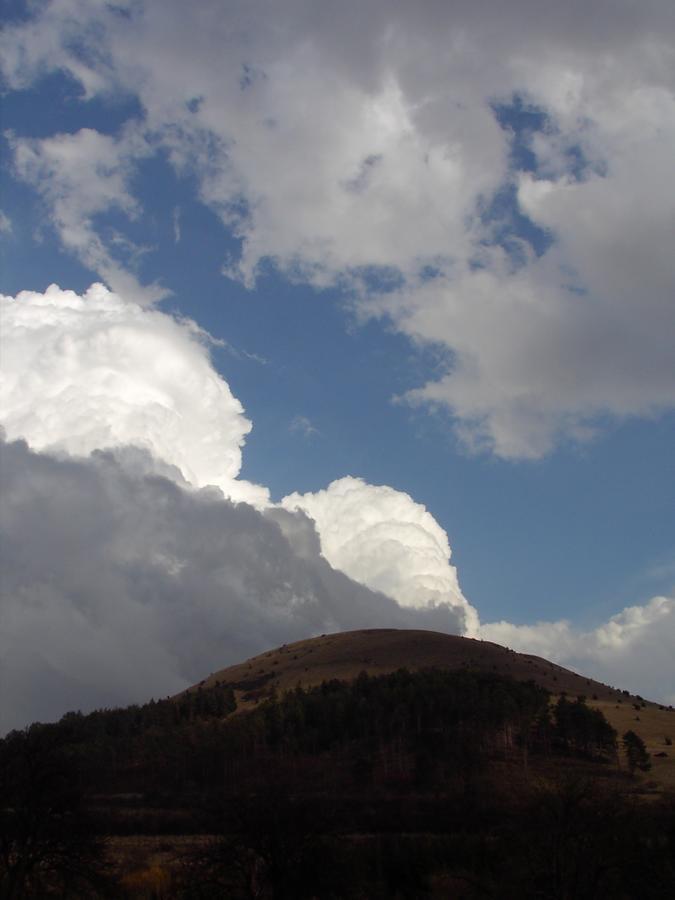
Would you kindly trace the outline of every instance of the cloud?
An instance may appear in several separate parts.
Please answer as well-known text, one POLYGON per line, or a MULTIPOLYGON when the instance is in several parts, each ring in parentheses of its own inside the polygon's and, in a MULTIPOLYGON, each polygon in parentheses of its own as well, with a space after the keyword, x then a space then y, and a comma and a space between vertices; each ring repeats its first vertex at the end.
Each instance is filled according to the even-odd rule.
POLYGON ((268 490, 239 479, 242 446, 251 426, 240 403, 210 363, 208 335, 190 322, 124 300, 98 283, 81 296, 53 285, 43 294, 27 291, 13 297, 0 297, 3 325, 0 338, 3 373, 0 391, 0 418, 10 439, 22 437, 35 449, 86 456, 95 449, 124 445, 144 447, 157 458, 179 469, 186 481, 198 487, 211 484, 220 487, 227 496, 259 505, 268 503, 268 490))
POLYGON ((315 522, 323 554, 330 564, 357 581, 394 598, 404 607, 423 608, 440 604, 449 604, 462 619, 462 633, 472 635, 478 630, 478 615, 464 597, 459 586, 456 570, 450 563, 451 552, 446 533, 427 510, 405 493, 386 486, 371 485, 358 478, 346 477, 331 483, 325 490, 304 494, 294 493, 281 500, 283 508, 303 511, 315 522))
POLYGON ((300 415, 296 415, 292 420, 289 426, 289 430, 293 433, 299 434, 306 439, 319 434, 319 430, 314 425, 306 416, 300 415))
POLYGON ((305 516, 277 509, 264 514, 245 503, 232 504, 216 489, 190 490, 154 472, 155 463, 145 451, 97 452, 87 459, 61 458, 35 453, 22 441, 2 444, 3 500, 0 517, 3 576, 0 599, 3 626, 0 635, 0 730, 20 727, 36 719, 51 720, 69 709, 129 703, 178 691, 212 671, 279 644, 323 632, 376 626, 433 628, 456 632, 460 624, 454 610, 446 606, 428 610, 409 610, 338 573, 321 557, 314 528, 305 516))
POLYGON ((639 693, 648 698, 675 705, 675 672, 672 663, 675 653, 675 597, 658 596, 651 599, 646 604, 628 607, 594 629, 585 631, 565 621, 541 622, 531 625, 515 625, 505 621, 481 625, 480 637, 508 646, 516 650, 539 655, 607 683, 639 693))
POLYGON ((243 442, 251 427, 238 400, 210 363, 207 335, 193 323, 127 302, 98 284, 81 296, 52 286, 43 294, 28 291, 1 299, 3 380, 0 392, 0 416, 11 442, 3 448, 3 502, 0 513, 3 560, 0 655, 6 727, 58 715, 68 708, 120 703, 173 692, 208 672, 272 645, 315 633, 361 627, 419 627, 474 635, 549 657, 596 677, 669 702, 675 692, 670 661, 675 650, 675 600, 662 597, 624 611, 587 633, 563 621, 522 627, 503 622, 480 625, 477 613, 461 592, 446 533, 426 509, 403 492, 346 476, 319 492, 289 495, 278 505, 271 504, 265 488, 239 480, 243 442))
POLYGON ((9 217, 3 212, 5 211, 0 210, 0 234, 7 235, 11 234, 13 230, 13 226, 11 221, 9 217))
MULTIPOLYGON (((85 456, 98 449, 131 445, 147 449, 156 459, 180 472, 179 480, 197 487, 216 484, 230 499, 245 500, 262 508, 270 505, 267 489, 239 480, 243 443, 251 427, 242 407, 209 360, 207 335, 191 322, 127 302, 100 285, 93 285, 83 297, 52 285, 44 294, 29 292, 0 299, 3 321, 1 352, 4 372, 0 396, 0 417, 10 439, 24 438, 33 449, 85 456)), ((385 486, 375 487, 355 478, 344 478, 318 494, 290 495, 281 503, 287 509, 303 509, 317 524, 325 557, 336 568, 408 606, 448 603, 470 616, 475 615, 462 596, 454 567, 449 565, 450 551, 446 534, 429 513, 406 494, 385 486)))
POLYGON ((132 219, 139 215, 140 207, 128 189, 134 163, 149 154, 150 150, 144 139, 133 127, 129 127, 118 139, 85 127, 73 134, 58 134, 44 139, 8 137, 14 160, 14 172, 20 179, 33 185, 46 202, 50 220, 64 246, 73 253, 89 268, 105 279, 109 286, 129 299, 148 306, 165 297, 169 292, 155 284, 142 286, 128 268, 137 257, 138 248, 129 240, 114 234, 106 240, 102 236, 97 217, 116 209, 132 219), (113 249, 128 251, 126 261, 114 258, 113 249))
MULTIPOLYGON (((349 568, 347 555, 326 561, 314 523, 300 510, 271 505, 267 489, 238 479, 242 446, 251 426, 240 404, 209 361, 209 337, 192 322, 130 303, 96 283, 82 297, 53 285, 43 294, 28 291, 2 299, 0 418, 11 442, 3 450, 2 546, 4 579, 0 604, 3 626, 0 648, 6 727, 63 713, 67 708, 124 702, 174 691, 214 669, 275 644, 316 633, 369 626, 426 627, 459 633, 465 626, 465 609, 452 591, 425 586, 420 566, 399 581, 417 585, 415 594, 401 586, 402 605, 377 589, 387 587, 371 568, 372 589, 337 570, 349 568)), ((403 494, 353 481, 355 503, 374 501, 388 521, 367 537, 374 552, 392 555, 391 539, 414 541, 406 561, 426 555, 433 540, 446 541, 436 555, 450 552, 443 532, 427 513, 403 494)), ((330 514, 316 517, 326 528, 357 514, 337 496, 334 484, 325 495, 337 503, 330 514)))
MULTIPOLYGON (((336 571, 322 556, 314 524, 302 513, 272 507, 263 513, 244 503, 234 504, 213 487, 195 491, 157 473, 157 464, 146 451, 130 448, 94 453, 86 459, 62 458, 36 453, 20 441, 2 444, 3 500, 0 517, 3 576, 0 597, 3 627, 0 636, 1 730, 19 727, 34 719, 50 720, 69 709, 134 702, 177 691, 214 670, 275 645, 321 632, 366 627, 405 627, 457 631, 462 625, 462 609, 445 603, 432 607, 401 605, 336 571)), ((480 637, 544 655, 614 684, 669 701, 675 689, 670 675, 675 625, 675 600, 660 597, 645 606, 628 609, 591 633, 582 633, 561 622, 523 628, 500 622, 482 627, 480 637)), ((416 604, 430 588, 413 577, 406 600, 416 604)), ((376 524, 361 533, 376 553, 390 541, 378 539, 376 524)), ((401 526, 388 528, 399 544, 410 539, 401 526)), ((418 506, 419 529, 434 531, 418 506)), ((372 488, 372 510, 384 489, 372 488)), ((369 486, 355 484, 352 488, 366 492, 369 486)), ((373 567, 364 577, 376 580, 373 567)))
POLYGON ((128 173, 148 154, 162 148, 179 171, 195 177, 200 197, 242 241, 242 252, 225 270, 251 285, 262 262, 271 261, 290 277, 351 290, 361 314, 383 316, 415 341, 436 343, 447 351, 448 371, 407 395, 412 401, 449 411, 465 444, 508 458, 539 458, 563 439, 586 440, 606 417, 646 416, 674 407, 675 377, 668 351, 675 326, 670 239, 675 202, 669 190, 675 122, 673 93, 675 18, 670 0, 601 4, 540 2, 423 4, 342 3, 338 13, 305 0, 275 4, 202 2, 198 18, 177 0, 153 0, 124 7, 56 0, 5 31, 4 73, 10 87, 25 88, 47 71, 63 71, 80 84, 85 98, 135 95, 144 113, 114 138, 88 130, 39 140, 15 139, 17 171, 43 192, 62 240, 122 293, 123 267, 101 240, 94 214, 113 204, 134 215, 128 173), (538 124, 523 127, 522 110, 536 113, 538 124), (494 202, 508 194, 511 205, 497 215, 494 202), (401 289, 377 294, 384 277, 401 289), (548 235, 548 249, 537 245, 536 228, 548 235))
MULTIPOLYGON (((34 448, 85 455, 97 447, 141 443, 154 457, 124 450, 124 463, 198 485, 217 483, 227 495, 265 506, 266 491, 238 480, 242 444, 250 425, 224 381, 211 369, 202 333, 192 325, 132 304, 157 302, 164 289, 140 284, 132 265, 138 249, 107 226, 109 213, 136 221, 144 214, 133 188, 143 162, 162 152, 241 244, 241 252, 224 270, 252 286, 262 265, 271 263, 288 277, 343 290, 361 318, 379 317, 419 344, 437 346, 448 365, 441 375, 404 393, 406 401, 449 412, 465 446, 511 459, 540 458, 562 441, 590 439, 606 419, 655 415, 675 405, 672 227, 675 202, 670 185, 674 139, 675 9, 669 0, 561 3, 520 0, 507 4, 350 2, 335 7, 297 0, 276 4, 203 0, 199 16, 178 0, 96 5, 83 0, 54 0, 6 28, 0 42, 3 71, 9 89, 29 88, 50 72, 65 73, 87 101, 135 97, 139 111, 113 135, 87 129, 44 137, 10 136, 15 175, 34 186, 63 245, 116 290, 117 298, 98 287, 82 299, 58 290, 5 303, 3 363, 9 370, 2 407, 10 437, 24 436, 34 448)), ((464 609, 442 528, 407 496, 349 479, 314 495, 291 496, 317 520, 323 556, 409 604, 443 596, 464 609), (362 537, 372 556, 349 540, 351 527, 362 537)), ((540 652, 561 653, 585 666, 602 659, 607 673, 633 672, 663 695, 655 672, 672 671, 671 599, 626 611, 599 629, 583 632, 564 622, 524 627, 493 623, 486 632, 540 652)), ((278 523, 305 546, 312 533, 277 509, 278 523)))
MULTIPOLYGON (((553 253, 514 273, 504 253, 492 252, 484 268, 457 270, 452 278, 439 277, 432 282, 367 301, 370 313, 392 317, 400 329, 418 341, 439 341, 446 335, 455 353, 445 375, 405 394, 403 399, 414 405, 426 404, 452 412, 459 437, 469 449, 488 450, 506 459, 536 459, 551 451, 558 440, 586 441, 596 433, 602 416, 613 415, 619 420, 642 415, 651 417, 672 407, 675 394, 675 367, 672 363, 671 337, 675 332, 675 318, 665 285, 657 286, 637 305, 639 285, 626 271, 623 290, 604 294, 578 295, 562 282, 562 260, 553 253)), ((655 269, 650 281, 664 281, 662 270, 655 269)), ((588 233, 588 246, 597 246, 601 239, 588 233)))

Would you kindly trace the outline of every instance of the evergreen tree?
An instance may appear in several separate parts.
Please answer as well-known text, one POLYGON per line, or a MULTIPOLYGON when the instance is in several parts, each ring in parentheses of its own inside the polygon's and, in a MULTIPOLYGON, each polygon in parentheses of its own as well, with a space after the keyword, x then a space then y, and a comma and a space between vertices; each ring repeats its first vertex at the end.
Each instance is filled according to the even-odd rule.
POLYGON ((638 768, 642 771, 647 771, 651 768, 650 755, 647 751, 643 740, 634 731, 630 730, 623 735, 623 745, 630 774, 633 775, 638 768))

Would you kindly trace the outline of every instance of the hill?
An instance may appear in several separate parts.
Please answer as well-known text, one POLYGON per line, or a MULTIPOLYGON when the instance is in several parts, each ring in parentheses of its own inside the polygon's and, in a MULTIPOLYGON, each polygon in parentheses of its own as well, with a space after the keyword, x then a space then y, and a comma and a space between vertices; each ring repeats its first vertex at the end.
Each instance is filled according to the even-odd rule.
MULTIPOLYGON (((623 731, 675 725, 675 713, 542 660, 489 643, 424 631, 372 630, 324 636, 284 646, 218 672, 175 697, 126 708, 67 713, 58 723, 33 726, 0 739, 0 897, 6 900, 31 897, 216 898, 275 900, 371 900, 429 898, 655 898, 672 895, 675 887, 675 796, 637 742, 631 768, 620 740, 623 731), (621 722, 618 735, 601 708, 621 722)), ((668 756, 651 759, 669 765, 668 756)))
POLYGON ((667 743, 668 739, 675 741, 675 710, 576 673, 538 656, 520 653, 491 642, 423 630, 368 629, 323 635, 281 646, 214 673, 190 688, 188 692, 208 689, 216 685, 227 685, 233 689, 239 711, 250 709, 273 694, 280 695, 298 686, 309 688, 333 679, 351 681, 364 671, 371 675, 382 675, 404 668, 414 671, 427 668, 461 671, 488 672, 522 681, 532 681, 556 697, 564 693, 571 697, 585 696, 589 705, 601 710, 620 736, 631 728, 643 739, 653 758, 648 780, 659 786, 675 787, 675 748, 667 743))
POLYGON ((404 667, 412 671, 424 668, 439 668, 451 670, 489 671, 521 681, 530 680, 554 694, 593 695, 606 702, 623 696, 620 691, 566 669, 540 657, 519 653, 494 643, 443 633, 421 630, 367 629, 324 635, 281 646, 214 673, 188 690, 208 688, 218 683, 227 683, 235 687, 238 704, 244 709, 270 693, 273 687, 279 693, 297 687, 311 687, 329 679, 352 680, 363 670, 372 675, 385 674, 404 667))

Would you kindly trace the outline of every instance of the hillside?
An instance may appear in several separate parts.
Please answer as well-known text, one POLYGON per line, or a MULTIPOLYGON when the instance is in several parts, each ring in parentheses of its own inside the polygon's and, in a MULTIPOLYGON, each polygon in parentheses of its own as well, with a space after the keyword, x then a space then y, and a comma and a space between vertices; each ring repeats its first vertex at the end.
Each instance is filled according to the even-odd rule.
POLYGON ((280 692, 299 686, 309 687, 330 679, 350 680, 364 670, 371 674, 385 674, 404 667, 414 671, 423 668, 463 669, 493 672, 519 680, 531 680, 553 693, 583 694, 589 697, 595 693, 599 699, 610 701, 621 695, 620 691, 574 673, 542 658, 519 653, 494 643, 442 633, 418 630, 370 629, 324 635, 286 645, 267 651, 241 663, 213 673, 189 690, 213 686, 218 682, 237 686, 237 700, 245 707, 259 698, 258 690, 267 695, 273 686, 280 692))
POLYGON ((533 681, 555 696, 565 693, 572 697, 584 695, 589 705, 599 708, 620 735, 630 728, 641 736, 653 758, 648 780, 664 786, 675 787, 675 748, 667 744, 666 737, 675 742, 675 711, 619 689, 580 675, 538 656, 520 653, 491 642, 423 630, 367 629, 323 635, 289 644, 264 652, 241 663, 216 671, 187 691, 192 692, 222 684, 233 688, 239 712, 254 708, 261 700, 298 687, 308 688, 332 679, 352 681, 364 670, 372 675, 387 674, 403 667, 413 671, 426 668, 488 672, 522 681, 533 681))
POLYGON ((178 696, 122 709, 67 713, 58 723, 32 726, 0 740, 0 897, 11 900, 27 897, 232 898, 236 900, 384 900, 572 897, 657 899, 672 895, 675 884, 675 793, 666 788, 671 756, 654 758, 651 772, 642 747, 631 767, 608 717, 618 721, 619 738, 628 727, 657 736, 675 722, 674 713, 541 660, 488 643, 424 631, 375 630, 323 636, 282 647, 216 673, 178 696))

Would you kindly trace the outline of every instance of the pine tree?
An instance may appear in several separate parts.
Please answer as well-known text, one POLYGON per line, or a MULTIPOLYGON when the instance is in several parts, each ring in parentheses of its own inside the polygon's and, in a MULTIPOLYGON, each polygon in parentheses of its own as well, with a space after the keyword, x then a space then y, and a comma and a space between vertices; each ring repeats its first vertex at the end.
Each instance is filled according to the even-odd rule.
POLYGON ((622 742, 630 774, 633 775, 636 769, 643 771, 647 771, 651 768, 650 755, 647 751, 643 740, 634 731, 630 730, 623 735, 622 742))

